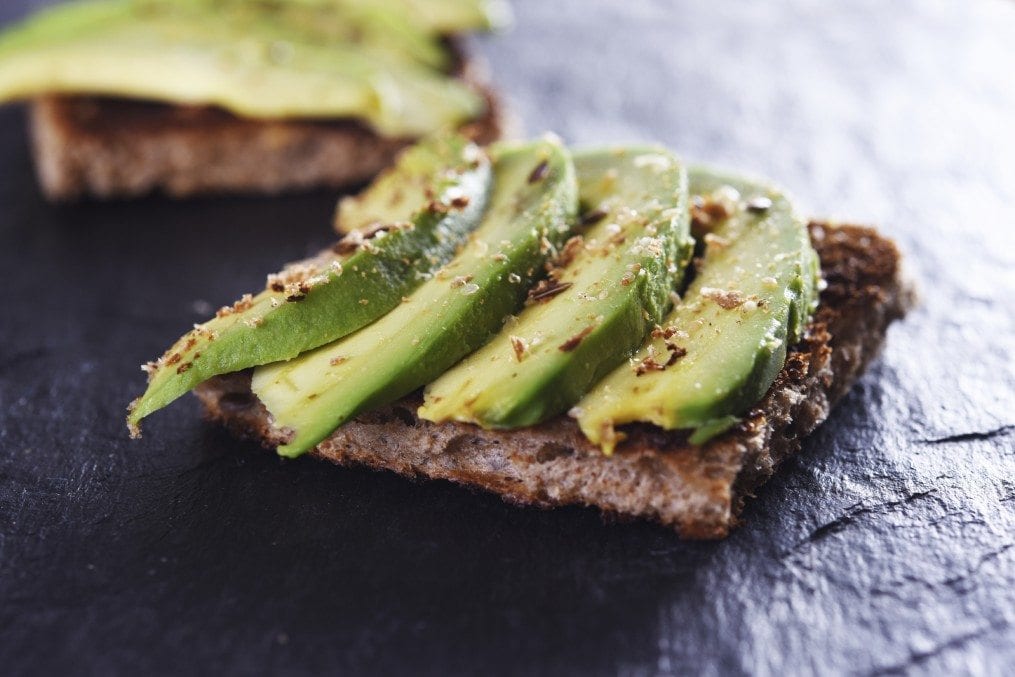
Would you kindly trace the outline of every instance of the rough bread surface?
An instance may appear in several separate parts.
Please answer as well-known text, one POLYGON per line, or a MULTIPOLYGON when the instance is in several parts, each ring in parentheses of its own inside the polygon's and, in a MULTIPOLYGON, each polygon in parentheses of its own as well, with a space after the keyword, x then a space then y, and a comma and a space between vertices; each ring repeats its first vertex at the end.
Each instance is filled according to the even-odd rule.
MULTIPOLYGON (((771 476, 778 464, 801 448, 801 440, 826 418, 833 403, 845 393, 879 351, 889 324, 903 315, 912 302, 912 293, 901 274, 899 253, 893 243, 869 228, 811 223, 810 232, 828 285, 805 339, 791 351, 786 365, 768 393, 737 427, 701 446, 688 445, 685 432, 668 432, 645 424, 625 427, 628 437, 613 456, 604 456, 584 438, 571 418, 559 417, 537 427, 513 431, 487 431, 462 423, 435 424, 417 419, 418 395, 362 416, 333 433, 312 453, 339 464, 358 464, 414 476, 444 479, 492 491, 512 502, 545 506, 579 504, 597 507, 608 514, 657 520, 689 538, 721 538, 734 526, 746 496, 771 476)), ((196 390, 210 418, 220 421, 236 433, 271 446, 274 442, 266 411, 250 391, 250 373, 244 372, 211 379, 196 390)))
MULTIPOLYGON (((135 196, 157 190, 176 197, 219 192, 278 193, 282 191, 320 187, 341 188, 366 182, 392 162, 396 153, 416 139, 382 137, 354 120, 258 120, 241 118, 217 108, 172 105, 124 99, 80 96, 48 96, 33 100, 30 105, 30 127, 37 174, 45 196, 54 201, 72 200, 87 195, 102 198, 135 196)), ((459 60, 458 76, 484 94, 487 104, 485 115, 465 127, 466 132, 483 144, 500 138, 507 123, 501 104, 484 84, 483 66, 454 46, 459 60)))

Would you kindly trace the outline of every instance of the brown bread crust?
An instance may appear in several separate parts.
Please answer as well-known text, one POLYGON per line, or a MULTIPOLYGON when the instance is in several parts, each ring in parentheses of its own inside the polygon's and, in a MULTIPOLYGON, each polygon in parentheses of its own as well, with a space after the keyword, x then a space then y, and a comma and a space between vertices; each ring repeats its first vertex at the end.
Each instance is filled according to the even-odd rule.
MULTIPOLYGON (((282 191, 322 187, 342 188, 364 183, 392 162, 397 152, 416 139, 382 137, 355 120, 260 120, 241 118, 215 107, 178 106, 139 100, 82 96, 45 96, 30 102, 30 131, 38 179, 45 195, 52 201, 68 201, 88 195, 101 198, 130 197, 158 190, 175 197, 218 192, 278 193, 282 191)), ((484 66, 451 42, 456 58, 455 74, 484 95, 487 105, 484 115, 463 129, 478 141, 486 144, 503 136, 507 122, 501 102, 485 84, 484 66)))
MULTIPOLYGON (((748 495, 770 477, 779 463, 800 449, 802 439, 824 421, 832 405, 846 392, 880 350, 889 323, 901 317, 912 304, 913 292, 903 279, 898 251, 892 242, 866 227, 812 223, 809 229, 828 285, 805 339, 793 349, 774 385, 740 425, 700 447, 688 444, 684 432, 668 432, 645 424, 626 427, 627 439, 610 458, 603 455, 584 438, 571 418, 559 417, 537 427, 513 431, 485 431, 474 426, 455 423, 435 424, 417 419, 418 394, 379 410, 363 415, 333 433, 314 450, 315 455, 340 464, 355 464, 394 471, 407 476, 443 479, 492 491, 513 502, 543 506, 578 504, 593 506, 611 515, 652 519, 671 527, 687 538, 721 538, 729 533, 748 495)), ((246 372, 214 378, 196 389, 209 418, 220 422, 237 434, 273 446, 267 412, 250 391, 250 374, 246 372)))

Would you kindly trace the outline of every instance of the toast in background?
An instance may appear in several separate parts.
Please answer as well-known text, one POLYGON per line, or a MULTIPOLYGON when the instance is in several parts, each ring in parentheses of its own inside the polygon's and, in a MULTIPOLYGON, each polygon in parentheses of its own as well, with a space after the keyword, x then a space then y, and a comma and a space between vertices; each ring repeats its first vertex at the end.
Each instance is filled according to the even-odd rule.
POLYGON ((316 187, 338 188, 363 183, 391 162, 397 150, 436 130, 456 126, 483 144, 501 137, 504 122, 501 105, 486 83, 484 68, 464 49, 462 37, 471 31, 497 29, 509 20, 508 6, 495 0, 438 1, 386 0, 365 3, 360 0, 89 0, 53 6, 0 33, 0 101, 29 100, 31 137, 39 182, 48 199, 128 197, 158 190, 177 197, 210 192, 270 193, 316 187))

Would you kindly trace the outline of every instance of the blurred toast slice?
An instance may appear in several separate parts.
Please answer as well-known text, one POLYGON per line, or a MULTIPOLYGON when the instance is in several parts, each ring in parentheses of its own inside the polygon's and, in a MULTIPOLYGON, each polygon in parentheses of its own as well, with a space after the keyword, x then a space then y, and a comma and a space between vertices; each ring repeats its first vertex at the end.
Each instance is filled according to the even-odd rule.
MULTIPOLYGON (((158 190, 176 198, 209 193, 272 193, 312 188, 342 188, 364 183, 392 162, 397 152, 417 139, 382 137, 357 120, 263 120, 239 117, 219 108, 186 106, 117 98, 85 96, 46 96, 30 101, 31 138, 38 177, 46 198, 62 202, 88 196, 100 198, 132 197, 158 190)), ((483 94, 486 104, 484 115, 466 125, 465 131, 479 142, 488 143, 504 136, 507 121, 500 101, 486 85, 482 65, 456 42, 451 40, 456 76, 483 94)))

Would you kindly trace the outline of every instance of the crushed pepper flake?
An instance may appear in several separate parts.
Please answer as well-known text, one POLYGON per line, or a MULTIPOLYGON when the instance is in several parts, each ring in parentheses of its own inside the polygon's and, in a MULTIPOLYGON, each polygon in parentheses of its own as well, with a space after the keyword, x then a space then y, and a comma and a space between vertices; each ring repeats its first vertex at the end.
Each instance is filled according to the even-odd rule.
POLYGON ((738 307, 744 303, 747 299, 742 292, 735 290, 723 290, 718 288, 708 287, 703 287, 699 290, 702 296, 713 301, 726 310, 730 310, 738 307))
POLYGON ((573 286, 571 282, 559 282, 552 278, 547 278, 542 280, 534 287, 529 291, 528 298, 529 302, 543 302, 565 291, 573 286))
POLYGON ((524 358, 529 348, 528 343, 521 337, 510 335, 509 339, 517 362, 521 362, 524 358))
POLYGON ((595 329, 595 325, 589 325, 560 345, 558 349, 563 352, 570 352, 577 348, 584 339, 586 337, 595 329))
POLYGON ((549 173, 549 164, 547 160, 543 160, 533 169, 528 178, 528 183, 533 184, 545 179, 549 173))

